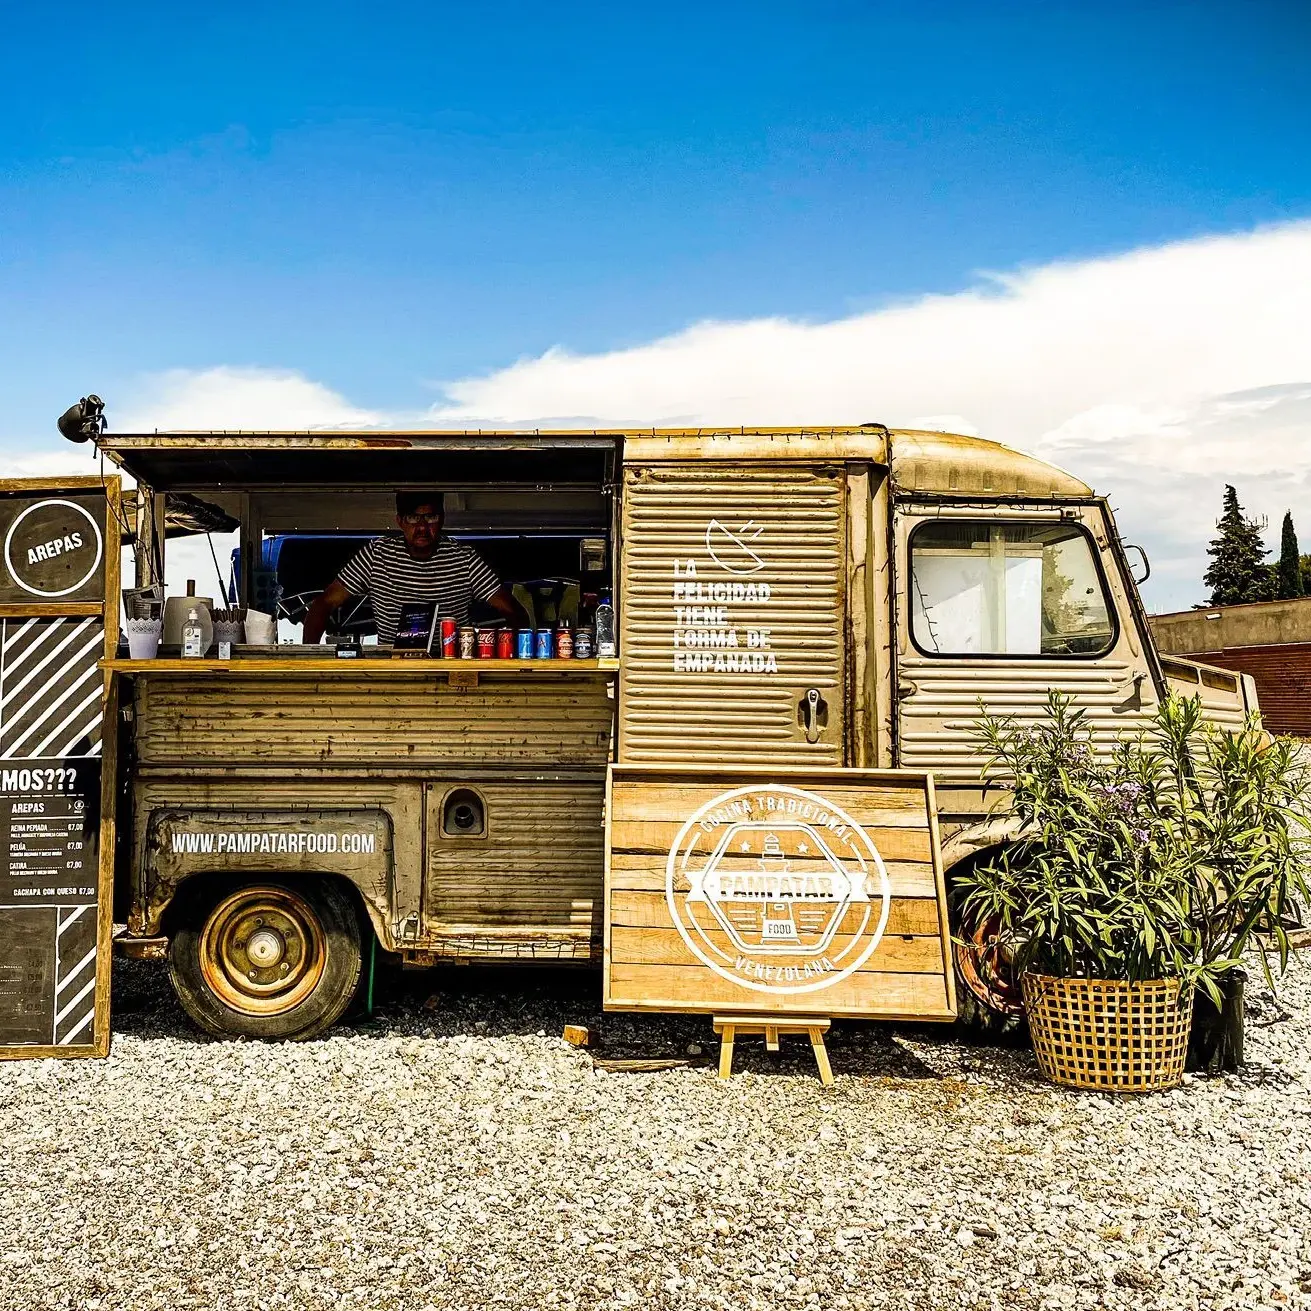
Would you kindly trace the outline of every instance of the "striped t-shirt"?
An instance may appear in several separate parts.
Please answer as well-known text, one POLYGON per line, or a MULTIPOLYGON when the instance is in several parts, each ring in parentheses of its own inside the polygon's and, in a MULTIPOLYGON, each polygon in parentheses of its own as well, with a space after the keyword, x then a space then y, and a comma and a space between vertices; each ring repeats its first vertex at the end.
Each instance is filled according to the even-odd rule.
POLYGON ((423 561, 412 558, 401 535, 386 535, 370 541, 342 568, 338 579, 353 596, 370 596, 380 644, 389 644, 394 640, 402 602, 437 602, 439 615, 452 616, 461 624, 468 623, 471 600, 486 601, 502 587, 499 578, 472 548, 442 536, 432 555, 423 561))

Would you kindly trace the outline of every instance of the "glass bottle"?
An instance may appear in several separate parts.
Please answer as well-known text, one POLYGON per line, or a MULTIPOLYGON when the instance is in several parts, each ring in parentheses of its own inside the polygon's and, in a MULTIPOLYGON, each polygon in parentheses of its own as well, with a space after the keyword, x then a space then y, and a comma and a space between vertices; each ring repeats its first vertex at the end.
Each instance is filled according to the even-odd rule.
POLYGON ((608 592, 603 592, 596 608, 594 619, 596 656, 601 658, 614 657, 617 653, 614 609, 608 592))

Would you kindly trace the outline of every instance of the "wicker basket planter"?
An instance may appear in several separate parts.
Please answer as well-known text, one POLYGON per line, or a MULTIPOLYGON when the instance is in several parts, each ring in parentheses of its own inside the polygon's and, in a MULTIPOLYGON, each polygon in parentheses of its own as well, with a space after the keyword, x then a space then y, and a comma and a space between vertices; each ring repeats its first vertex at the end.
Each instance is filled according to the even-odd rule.
POLYGON ((1181 1000, 1179 979, 1165 979, 1130 983, 1095 979, 1057 977, 1027 972, 1022 978, 1023 996, 1033 1047, 1043 1074, 1058 1085, 1108 1092, 1137 1093, 1172 1089, 1182 1081, 1192 1015, 1192 994, 1181 1000))

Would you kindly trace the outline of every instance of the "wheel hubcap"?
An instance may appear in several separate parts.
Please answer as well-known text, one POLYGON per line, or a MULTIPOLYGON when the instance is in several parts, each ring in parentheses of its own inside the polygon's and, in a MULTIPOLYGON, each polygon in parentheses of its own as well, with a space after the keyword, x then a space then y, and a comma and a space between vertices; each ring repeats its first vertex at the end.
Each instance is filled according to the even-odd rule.
POLYGON ((963 935, 965 941, 955 943, 955 951, 961 977, 970 990, 983 1004, 1002 1014, 1018 1016, 1024 1013, 1022 993, 1010 952, 998 942, 999 923, 994 918, 974 927, 963 935))
POLYGON ((271 886, 243 888, 224 899, 208 917, 200 939, 200 963, 204 980, 222 1002, 237 1011, 252 1016, 280 1015, 298 1005, 318 985, 326 963, 326 940, 319 918, 307 901, 289 890, 271 886))

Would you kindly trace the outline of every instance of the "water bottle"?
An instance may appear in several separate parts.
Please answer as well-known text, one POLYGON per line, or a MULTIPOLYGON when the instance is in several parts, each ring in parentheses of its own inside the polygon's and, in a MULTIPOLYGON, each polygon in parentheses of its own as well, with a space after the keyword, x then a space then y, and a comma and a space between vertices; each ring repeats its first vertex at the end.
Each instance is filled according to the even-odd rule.
POLYGON ((189 658, 199 658, 204 654, 203 645, 203 631, 197 609, 191 608, 182 630, 182 656, 189 658))
POLYGON ((596 655, 600 658, 617 656, 614 610, 609 593, 603 593, 596 609, 594 617, 596 655))

